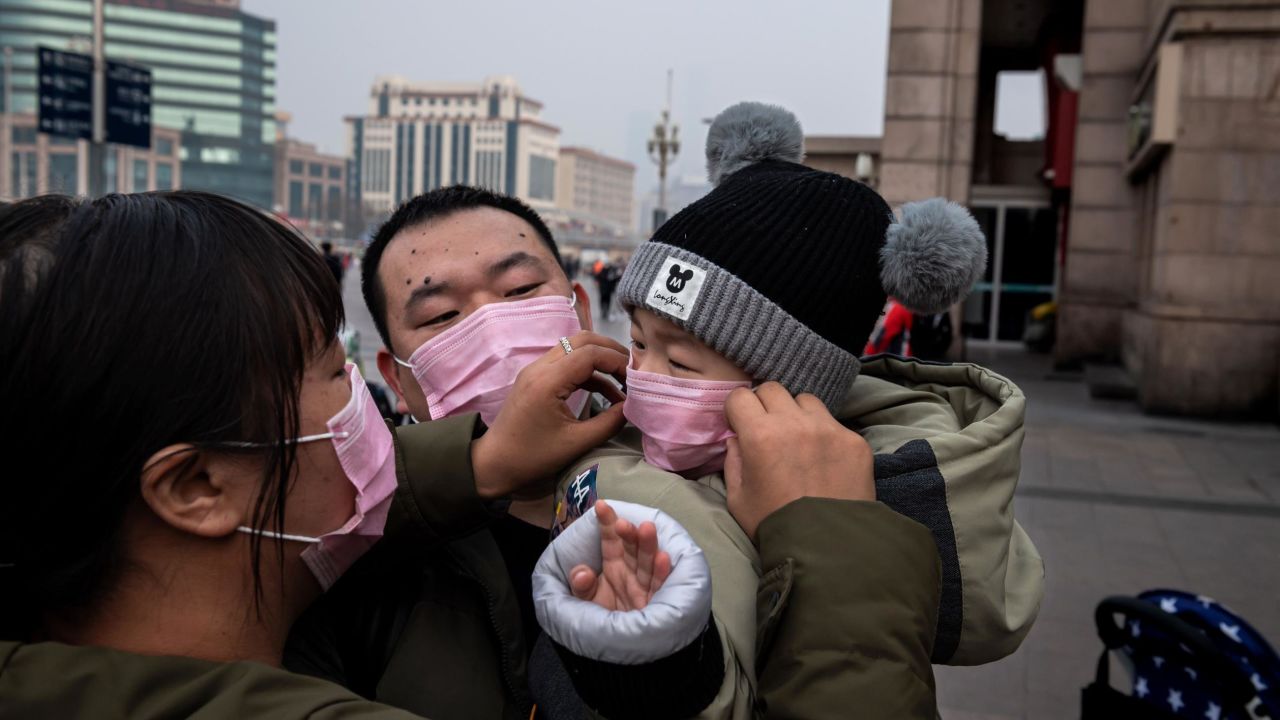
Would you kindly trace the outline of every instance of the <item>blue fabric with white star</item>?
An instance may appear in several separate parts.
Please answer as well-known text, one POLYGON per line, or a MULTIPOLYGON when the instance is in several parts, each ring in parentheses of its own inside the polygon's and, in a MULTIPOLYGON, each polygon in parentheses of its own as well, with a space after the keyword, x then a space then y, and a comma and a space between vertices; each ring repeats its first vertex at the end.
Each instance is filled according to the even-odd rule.
MULTIPOLYGON (((1175 657, 1156 656, 1143 651, 1143 643, 1137 642, 1123 649, 1133 663, 1134 681, 1133 696, 1176 715, 1211 720, 1247 720, 1266 717, 1280 718, 1280 658, 1265 638, 1241 618, 1210 598, 1176 590, 1149 590, 1137 596, 1204 632, 1215 646, 1234 662, 1236 669, 1251 680, 1257 695, 1248 715, 1228 712, 1212 686, 1202 680, 1196 658, 1185 654, 1175 657)), ((1143 627, 1140 620, 1131 619, 1128 623, 1129 634, 1136 639, 1146 634, 1160 636, 1157 631, 1143 627)))

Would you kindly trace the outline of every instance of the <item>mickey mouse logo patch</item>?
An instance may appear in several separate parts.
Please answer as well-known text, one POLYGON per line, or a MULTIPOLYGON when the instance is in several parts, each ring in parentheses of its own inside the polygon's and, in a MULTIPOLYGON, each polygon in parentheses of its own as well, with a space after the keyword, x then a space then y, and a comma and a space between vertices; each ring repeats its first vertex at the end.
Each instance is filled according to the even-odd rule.
POLYGON ((664 262, 662 268, 653 282, 646 297, 645 303, 649 306, 681 320, 687 320, 690 316, 697 300, 706 277, 705 271, 675 257, 668 256, 664 262))
POLYGON ((686 283, 693 277, 693 270, 682 270, 680 264, 673 264, 669 269, 669 275, 666 281, 666 285, 667 289, 674 293, 680 293, 684 288, 686 283))

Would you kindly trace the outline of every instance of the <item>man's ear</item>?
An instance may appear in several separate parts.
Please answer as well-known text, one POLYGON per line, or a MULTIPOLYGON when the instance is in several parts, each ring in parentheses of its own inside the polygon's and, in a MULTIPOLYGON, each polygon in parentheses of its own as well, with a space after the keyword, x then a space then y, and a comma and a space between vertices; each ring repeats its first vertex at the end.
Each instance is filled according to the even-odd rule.
POLYGON ((186 443, 167 446, 151 456, 144 466, 141 477, 141 496, 151 511, 168 524, 182 531, 210 538, 227 536, 243 523, 248 500, 243 495, 248 484, 238 481, 244 467, 230 458, 219 459, 186 443))
POLYGON ((582 328, 587 331, 593 331, 591 305, 588 293, 581 283, 574 281, 572 284, 572 291, 576 297, 576 310, 578 314, 582 328))
POLYGON ((380 348, 376 354, 376 364, 383 379, 391 388, 396 396, 396 411, 401 414, 408 414, 409 410, 401 384, 399 374, 399 364, 395 362, 393 355, 386 348, 380 348))

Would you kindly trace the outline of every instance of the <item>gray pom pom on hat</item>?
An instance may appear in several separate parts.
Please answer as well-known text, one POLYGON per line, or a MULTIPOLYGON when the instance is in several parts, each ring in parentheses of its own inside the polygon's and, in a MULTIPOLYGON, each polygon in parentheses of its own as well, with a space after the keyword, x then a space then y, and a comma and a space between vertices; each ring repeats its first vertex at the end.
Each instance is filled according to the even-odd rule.
POLYGON ((940 197, 904 205, 901 210, 901 220, 890 225, 886 232, 886 241, 880 252, 882 286, 887 294, 915 312, 931 314, 943 311, 966 296, 985 271, 988 257, 985 237, 975 218, 963 207, 940 197))
POLYGON ((766 160, 781 160, 798 163, 804 158, 804 138, 801 126, 796 116, 782 107, 756 102, 741 102, 722 111, 713 121, 708 131, 706 150, 708 176, 712 185, 719 185, 724 178, 745 167, 766 160))

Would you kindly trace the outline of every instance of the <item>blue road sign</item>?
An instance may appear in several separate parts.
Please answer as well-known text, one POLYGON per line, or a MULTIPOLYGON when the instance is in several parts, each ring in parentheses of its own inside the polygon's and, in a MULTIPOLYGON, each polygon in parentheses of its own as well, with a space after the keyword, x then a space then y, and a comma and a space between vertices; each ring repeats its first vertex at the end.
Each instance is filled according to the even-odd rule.
POLYGON ((151 70, 117 61, 108 60, 106 64, 106 141, 143 148, 151 148, 151 70))
POLYGON ((91 56, 61 51, 39 46, 38 51, 39 96, 38 115, 39 132, 68 138, 91 140, 93 127, 92 106, 92 90, 93 60, 91 56))

